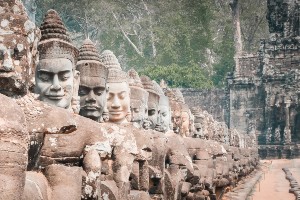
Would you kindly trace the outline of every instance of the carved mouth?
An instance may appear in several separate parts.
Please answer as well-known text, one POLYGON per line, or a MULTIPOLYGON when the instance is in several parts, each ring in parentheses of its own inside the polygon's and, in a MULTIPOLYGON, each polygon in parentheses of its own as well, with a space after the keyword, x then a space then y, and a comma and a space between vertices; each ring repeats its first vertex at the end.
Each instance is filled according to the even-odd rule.
POLYGON ((100 109, 98 106, 84 106, 83 109, 85 110, 96 111, 100 109))
POLYGON ((52 100, 60 100, 65 96, 61 95, 46 95, 47 97, 48 98, 52 100))
POLYGON ((109 111, 109 114, 114 115, 119 115, 123 112, 121 111, 109 111))

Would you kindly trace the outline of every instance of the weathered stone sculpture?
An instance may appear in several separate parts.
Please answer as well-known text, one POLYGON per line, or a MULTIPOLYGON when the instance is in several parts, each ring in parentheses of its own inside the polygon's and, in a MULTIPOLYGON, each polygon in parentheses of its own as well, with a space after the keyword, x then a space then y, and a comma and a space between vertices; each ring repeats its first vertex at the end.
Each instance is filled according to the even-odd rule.
MULTIPOLYGON (((154 82, 147 80, 146 85, 152 83, 150 90, 160 98, 154 97, 153 106, 157 111, 156 119, 152 119, 153 130, 144 130, 127 122, 144 121, 148 92, 142 90, 141 83, 136 72, 130 71, 128 80, 112 52, 106 51, 99 57, 91 41, 86 40, 80 51, 77 68, 81 73, 80 92, 83 111, 81 113, 84 117, 68 112, 72 105, 65 106, 70 100, 68 94, 62 98, 44 100, 50 104, 35 99, 36 95, 30 94, 27 90, 31 85, 32 73, 36 50, 35 35, 27 35, 35 32, 34 28, 27 29, 28 22, 22 5, 16 0, 0 1, 1 28, 0 32, 4 42, 0 44, 0 48, 5 50, 1 66, 4 70, 0 73, 0 92, 15 98, 13 99, 0 95, 0 187, 1 199, 71 199, 147 200, 152 199, 215 199, 214 186, 227 186, 237 175, 243 176, 249 173, 257 163, 257 152, 252 148, 243 149, 239 147, 249 147, 251 137, 242 137, 240 133, 232 132, 232 143, 237 147, 225 146, 228 155, 221 144, 226 127, 216 121, 206 112, 202 112, 201 125, 204 132, 212 136, 204 140, 198 138, 184 137, 168 129, 170 121, 168 98, 163 95, 160 87, 154 82), (107 71, 101 62, 108 66, 110 85, 113 90, 109 95, 110 116, 115 124, 109 123, 100 124, 95 121, 102 121, 105 104, 105 97, 107 71), (18 43, 17 48, 23 46, 27 53, 17 58, 7 56, 8 49, 11 49, 15 37, 18 43), (137 95, 132 99, 135 103, 130 103, 130 94, 128 83, 143 95, 142 101, 137 95), (84 109, 87 103, 97 104, 96 109, 84 109), (130 119, 130 105, 132 109, 142 109, 141 113, 135 111, 130 119), (220 142, 208 140, 220 135, 220 142), (10 63, 14 67, 12 71, 6 71, 10 63), (99 94, 99 101, 95 100, 95 94, 99 94), (5 26, 8 20, 10 26, 5 26), (14 21, 15 16, 20 20, 14 21)), ((55 11, 49 10, 43 24, 43 38, 39 48, 41 48, 41 61, 37 73, 41 86, 50 79, 56 84, 61 75, 74 75, 73 65, 75 61, 72 48, 65 39, 65 30, 55 11), (63 54, 57 58, 50 52, 56 48, 63 54), (57 66, 48 64, 66 64, 64 72, 57 66)), ((193 120, 188 120, 188 124, 181 123, 186 121, 181 114, 184 109, 182 94, 172 99, 179 111, 178 129, 188 134, 193 120)), ((75 86, 72 93, 73 101, 77 90, 75 86)), ((72 85, 80 85, 77 78, 72 85)), ((62 91, 62 87, 54 87, 54 90, 62 91)), ((65 91, 71 91, 69 87, 65 91)))
POLYGON ((106 121, 108 120, 106 116, 103 117, 103 112, 107 112, 106 103, 106 94, 108 89, 107 85, 108 70, 100 61, 100 57, 94 45, 91 40, 88 39, 84 41, 82 48, 80 47, 78 60, 76 68, 80 73, 80 83, 79 87, 80 105, 80 115, 84 116, 99 122, 106 121))
POLYGON ((71 102, 73 97, 74 91, 78 92, 77 85, 74 84, 79 76, 75 70, 75 67, 78 50, 72 45, 62 21, 55 10, 49 10, 46 14, 40 29, 41 29, 42 36, 38 45, 39 57, 39 62, 36 69, 35 80, 36 78, 36 92, 40 95, 39 99, 50 104, 67 109, 72 109, 71 102))
POLYGON ((24 8, 20 2, 12 0, 6 1, 2 0, 0 1, 1 11, 0 13, 1 17, 1 25, 0 34, 1 38, 0 49, 0 72, 1 84, 0 93, 7 95, 7 96, 22 95, 26 94, 28 89, 33 85, 34 67, 36 63, 36 58, 37 50, 35 45, 39 38, 39 31, 35 27, 34 23, 29 20, 24 8), (22 73, 25 71, 29 73, 22 73))
POLYGON ((23 195, 25 182, 25 173, 27 166, 27 162, 28 156, 27 152, 29 143, 28 136, 29 136, 25 116, 20 107, 10 98, 4 96, 16 97, 20 95, 25 95, 32 84, 33 72, 36 59, 36 44, 39 38, 39 32, 34 25, 29 19, 22 4, 18 1, 14 0, 0 0, 0 20, 1 24, 0 33, 0 83, 0 103, 1 101, 0 111, 1 115, 0 120, 0 177, 0 199, 21 199, 23 195))
POLYGON ((165 132, 172 130, 171 117, 171 111, 168 97, 164 96, 165 95, 160 95, 159 106, 159 120, 158 124, 160 127, 158 131, 165 132))
POLYGON ((147 105, 149 93, 144 89, 140 78, 137 72, 133 69, 132 69, 128 71, 129 84, 130 90, 130 104, 131 116, 131 121, 137 123, 141 128, 148 116, 148 103, 147 105))
POLYGON ((149 94, 148 99, 148 118, 150 121, 150 127, 151 129, 155 129, 156 126, 158 121, 158 112, 159 96, 158 92, 155 89, 155 87, 152 81, 149 77, 145 76, 141 76, 141 80, 143 85, 145 89, 149 94))
POLYGON ((190 127, 191 121, 190 123, 191 117, 189 108, 186 104, 182 104, 181 109, 181 125, 180 132, 181 136, 186 137, 188 137, 190 134, 190 127))
POLYGON ((171 119, 171 111, 170 106, 169 99, 166 95, 165 97, 163 90, 160 86, 156 81, 152 81, 154 89, 159 95, 159 99, 158 114, 158 122, 155 128, 155 130, 159 131, 160 132, 166 132, 170 130, 172 130, 171 119))
POLYGON ((101 55, 101 62, 109 69, 107 84, 108 82, 109 90, 107 100, 107 106, 109 113, 109 121, 115 123, 121 124, 123 123, 127 123, 131 121, 130 104, 130 91, 129 87, 127 73, 123 72, 117 59, 115 55, 110 50, 105 50, 101 55))
POLYGON ((200 108, 194 107, 191 109, 192 114, 194 115, 195 119, 194 123, 195 129, 193 136, 193 137, 198 138, 204 139, 203 126, 202 128, 203 116, 201 114, 200 108))

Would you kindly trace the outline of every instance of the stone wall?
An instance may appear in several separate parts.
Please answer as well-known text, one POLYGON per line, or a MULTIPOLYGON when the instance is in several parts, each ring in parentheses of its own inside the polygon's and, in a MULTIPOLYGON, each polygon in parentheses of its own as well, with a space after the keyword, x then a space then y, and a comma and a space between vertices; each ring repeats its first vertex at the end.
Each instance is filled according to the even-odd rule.
POLYGON ((300 131, 299 120, 300 111, 299 106, 300 86, 299 82, 300 74, 299 70, 300 56, 299 19, 299 0, 291 0, 287 1, 281 0, 268 0, 268 10, 267 17, 269 24, 270 35, 268 39, 261 40, 260 48, 257 54, 253 55, 245 55, 238 57, 238 70, 234 71, 228 78, 228 87, 227 85, 229 104, 229 114, 228 127, 247 133, 255 132, 258 138, 260 156, 263 158, 290 158, 299 157, 298 148, 300 131))
POLYGON ((224 122, 225 120, 224 115, 225 117, 225 109, 226 99, 225 90, 223 89, 202 90, 198 89, 180 89, 184 97, 185 101, 191 109, 191 107, 200 107, 204 110, 205 110, 212 115, 214 119, 220 122, 224 122))

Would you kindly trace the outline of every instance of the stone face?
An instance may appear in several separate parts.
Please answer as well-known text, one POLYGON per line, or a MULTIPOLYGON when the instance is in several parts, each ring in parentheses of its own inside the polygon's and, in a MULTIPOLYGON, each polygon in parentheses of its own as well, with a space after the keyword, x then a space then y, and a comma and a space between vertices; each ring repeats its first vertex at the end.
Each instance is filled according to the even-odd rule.
POLYGON ((148 98, 149 94, 148 93, 144 88, 141 81, 140 77, 134 69, 132 69, 128 71, 129 84, 130 90, 130 107, 132 118, 131 116, 131 121, 139 124, 142 126, 145 120, 147 119, 148 115, 148 98))
POLYGON ((130 104, 130 90, 128 82, 128 78, 126 72, 122 71, 119 63, 115 55, 110 50, 105 50, 100 56, 102 63, 109 69, 108 76, 108 82, 109 90, 107 98, 107 106, 109 114, 109 121, 115 123, 121 124, 123 123, 127 123, 131 121, 130 104))
POLYGON ((19 95, 24 95, 31 86, 32 88, 35 68, 37 51, 36 44, 39 38, 39 31, 31 21, 30 22, 22 4, 16 0, 10 0, 8 1, 0 1, 0 6, 3 10, 0 14, 0 34, 1 38, 0 47, 0 72, 1 87, 0 92, 8 96, 19 95))
POLYGON ((39 56, 39 62, 36 69, 36 73, 35 77, 36 81, 36 86, 35 90, 40 96, 40 100, 56 106, 68 109, 69 107, 71 110, 71 102, 74 94, 74 90, 77 91, 75 83, 75 67, 78 50, 71 44, 63 23, 55 10, 49 10, 46 14, 41 27, 42 36, 38 46, 39 56))
POLYGON ((76 68, 80 73, 80 83, 79 87, 80 105, 80 115, 90 118, 96 121, 104 121, 103 116, 103 112, 107 112, 106 103, 106 97, 108 88, 107 85, 108 70, 100 61, 100 57, 93 43, 88 39, 84 41, 82 46, 79 50, 79 56, 76 68))
POLYGON ((147 91, 149 95, 148 98, 148 118, 150 122, 151 123, 150 128, 153 129, 155 128, 158 122, 158 114, 159 96, 159 92, 156 90, 159 88, 155 87, 155 86, 150 78, 146 76, 142 76, 141 79, 143 85, 145 90, 147 91))

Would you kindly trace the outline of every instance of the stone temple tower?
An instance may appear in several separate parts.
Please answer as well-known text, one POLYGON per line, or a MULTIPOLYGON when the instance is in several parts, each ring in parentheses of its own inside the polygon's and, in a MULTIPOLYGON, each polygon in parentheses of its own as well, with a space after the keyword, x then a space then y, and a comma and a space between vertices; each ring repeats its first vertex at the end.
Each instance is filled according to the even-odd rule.
POLYGON ((268 0, 267 5, 268 7, 267 18, 269 25, 270 38, 261 40, 259 51, 255 54, 250 54, 244 55, 238 58, 240 67, 239 73, 235 72, 228 75, 227 98, 227 104, 228 114, 225 118, 227 123, 230 128, 235 128, 248 134, 254 134, 258 137, 259 151, 261 158, 285 158, 300 157, 300 51, 300 0, 268 0))

